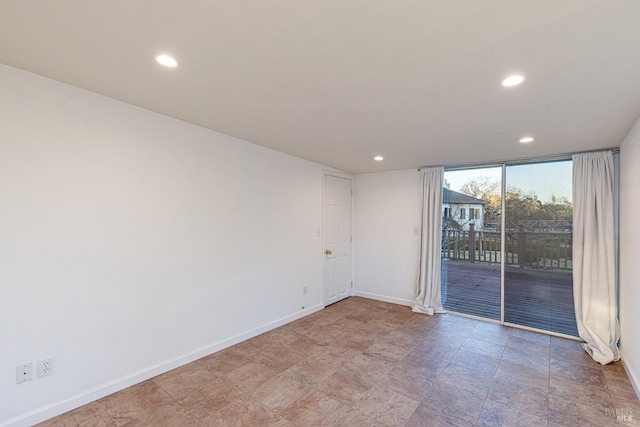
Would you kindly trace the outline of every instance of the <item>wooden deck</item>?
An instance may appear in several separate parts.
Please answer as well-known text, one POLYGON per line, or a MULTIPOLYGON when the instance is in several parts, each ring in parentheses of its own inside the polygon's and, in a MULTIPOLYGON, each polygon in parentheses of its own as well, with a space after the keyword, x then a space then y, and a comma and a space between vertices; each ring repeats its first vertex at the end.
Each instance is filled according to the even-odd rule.
MULTIPOLYGON (((516 267, 507 267, 505 273, 505 322, 576 336, 577 331, 573 301, 572 276, 570 271, 523 269, 516 267)), ((496 320, 500 320, 500 266, 496 264, 473 263, 457 261, 443 260, 443 283, 447 283, 443 290, 444 307, 448 310, 496 320)))

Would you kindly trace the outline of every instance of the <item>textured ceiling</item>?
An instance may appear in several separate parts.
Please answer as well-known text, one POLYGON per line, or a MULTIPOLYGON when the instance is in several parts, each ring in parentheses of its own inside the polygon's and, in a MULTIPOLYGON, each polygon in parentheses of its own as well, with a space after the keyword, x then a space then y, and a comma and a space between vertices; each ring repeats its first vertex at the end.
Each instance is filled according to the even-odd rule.
POLYGON ((436 164, 455 164, 555 154, 618 146, 640 115, 640 3, 636 0, 439 1, 339 0, 169 1, 3 0, 0 4, 0 62, 287 153, 353 173, 403 169, 436 164), (181 64, 176 70, 159 67, 153 60, 157 53, 172 53, 181 64), (517 71, 528 76, 522 87, 501 88, 501 78, 517 71), (516 141, 527 133, 537 140, 525 146, 516 141), (373 162, 373 156, 384 155, 384 162, 373 162))

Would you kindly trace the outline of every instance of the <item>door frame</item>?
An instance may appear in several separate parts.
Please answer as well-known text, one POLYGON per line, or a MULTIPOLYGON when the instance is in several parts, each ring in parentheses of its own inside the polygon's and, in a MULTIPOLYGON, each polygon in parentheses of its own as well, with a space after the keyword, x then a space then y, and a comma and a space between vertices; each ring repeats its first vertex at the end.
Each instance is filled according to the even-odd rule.
POLYGON ((325 244, 325 234, 326 230, 325 223, 326 219, 325 210, 325 184, 327 175, 339 178, 348 179, 351 183, 351 219, 351 230, 352 240, 350 248, 351 263, 350 268, 350 274, 352 286, 348 294, 351 296, 355 295, 355 244, 356 240, 355 235, 355 204, 354 175, 342 172, 331 170, 322 170, 322 196, 321 213, 322 221, 321 244, 321 248, 319 252, 321 257, 322 271, 322 306, 325 307, 328 305, 326 299, 326 270, 325 268, 326 258, 324 254, 325 244))
MULTIPOLYGON (((544 163, 571 160, 571 156, 563 155, 559 156, 553 156, 530 159, 523 159, 472 164, 459 166, 445 167, 445 171, 479 169, 495 167, 501 167, 501 186, 500 190, 501 198, 501 219, 500 223, 501 231, 501 243, 500 248, 501 252, 500 273, 500 319, 493 319, 482 317, 477 315, 447 310, 451 314, 506 326, 569 339, 581 341, 581 338, 559 332, 552 331, 509 322, 505 321, 505 289, 506 277, 505 279, 506 258, 504 255, 506 251, 506 209, 507 177, 507 167, 514 165, 544 163)), ((614 189, 617 182, 618 181, 614 181, 614 189)))

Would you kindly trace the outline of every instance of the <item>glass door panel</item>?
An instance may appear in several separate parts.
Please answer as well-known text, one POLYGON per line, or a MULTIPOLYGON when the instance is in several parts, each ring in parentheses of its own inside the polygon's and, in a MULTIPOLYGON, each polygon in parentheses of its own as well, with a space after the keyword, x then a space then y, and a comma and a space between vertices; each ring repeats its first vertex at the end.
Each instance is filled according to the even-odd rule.
POLYGON ((537 163, 506 166, 505 215, 505 227, 504 322, 570 335, 577 336, 573 296, 572 265, 572 221, 573 209, 571 197, 572 171, 572 160, 537 163))
POLYGON ((497 320, 501 320, 501 272, 500 268, 501 258, 501 194, 502 166, 495 167, 445 171, 445 187, 443 191, 443 231, 442 254, 442 292, 443 306, 450 311, 497 320))

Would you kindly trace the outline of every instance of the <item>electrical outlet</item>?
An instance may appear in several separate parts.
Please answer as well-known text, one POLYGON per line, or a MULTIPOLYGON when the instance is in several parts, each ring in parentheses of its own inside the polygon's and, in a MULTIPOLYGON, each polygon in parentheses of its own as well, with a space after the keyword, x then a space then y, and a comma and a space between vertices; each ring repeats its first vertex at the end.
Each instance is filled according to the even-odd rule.
POLYGON ((307 295, 308 294, 308 290, 307 286, 303 286, 303 295, 307 295))
POLYGON ((20 365, 16 367, 16 384, 21 384, 32 380, 33 376, 33 363, 27 363, 29 364, 20 365))
POLYGON ((38 378, 46 377, 47 376, 52 375, 55 362, 54 358, 49 358, 47 359, 39 360, 38 363, 38 372, 37 374, 38 378))

